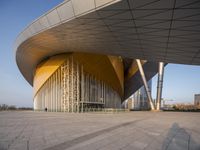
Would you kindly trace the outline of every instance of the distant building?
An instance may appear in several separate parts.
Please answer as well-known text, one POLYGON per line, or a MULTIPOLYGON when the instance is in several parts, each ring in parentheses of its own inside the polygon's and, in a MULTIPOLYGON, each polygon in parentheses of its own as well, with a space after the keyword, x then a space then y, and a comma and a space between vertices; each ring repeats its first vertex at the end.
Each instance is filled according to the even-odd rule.
MULTIPOLYGON (((149 103, 148 102, 148 98, 145 91, 144 86, 143 86, 138 90, 129 98, 124 102, 124 106, 126 109, 137 110, 146 110, 150 109, 149 103)), ((152 87, 152 83, 151 79, 148 83, 149 88, 151 89, 152 87)))
POLYGON ((200 105, 200 94, 195 94, 194 97, 194 105, 200 105))

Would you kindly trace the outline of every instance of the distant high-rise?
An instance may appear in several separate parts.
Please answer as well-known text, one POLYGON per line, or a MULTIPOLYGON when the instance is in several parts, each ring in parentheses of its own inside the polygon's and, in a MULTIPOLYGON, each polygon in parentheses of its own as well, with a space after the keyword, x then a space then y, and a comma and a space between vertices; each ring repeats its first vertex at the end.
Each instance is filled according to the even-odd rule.
MULTIPOLYGON (((143 86, 139 89, 131 96, 124 102, 124 107, 128 109, 135 110, 146 110, 150 109, 150 105, 149 104, 148 99, 144 86, 143 86)), ((148 86, 151 91, 152 87, 152 80, 148 81, 148 86)))
POLYGON ((200 105, 200 94, 195 94, 194 97, 194 105, 200 105))

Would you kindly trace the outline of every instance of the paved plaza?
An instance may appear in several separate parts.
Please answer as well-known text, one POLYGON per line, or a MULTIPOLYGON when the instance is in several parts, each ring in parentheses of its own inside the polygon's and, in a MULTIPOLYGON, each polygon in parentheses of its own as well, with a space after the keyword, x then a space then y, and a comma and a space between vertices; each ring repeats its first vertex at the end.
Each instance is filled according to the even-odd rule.
POLYGON ((167 112, 132 112, 110 113, 89 113, 79 114, 36 112, 28 111, 20 112, 16 112, 0 112, 0 149, 2 150, 6 149, 13 150, 43 150, 41 149, 50 150, 60 150, 64 149, 71 150, 116 150, 120 149, 127 150, 140 150, 144 149, 149 150, 186 150, 191 149, 200 150, 200 113, 167 112))

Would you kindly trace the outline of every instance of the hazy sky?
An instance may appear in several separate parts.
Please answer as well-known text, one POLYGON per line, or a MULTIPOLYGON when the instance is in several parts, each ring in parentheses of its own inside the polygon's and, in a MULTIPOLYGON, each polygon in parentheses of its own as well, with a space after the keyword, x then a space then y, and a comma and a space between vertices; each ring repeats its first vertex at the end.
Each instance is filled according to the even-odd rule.
MULTIPOLYGON (((19 71, 15 62, 15 55, 13 47, 15 39, 20 32, 30 23, 35 19, 44 13, 58 4, 64 0, 0 0, 0 68, 0 104, 13 104, 17 106, 32 106, 32 87, 25 80, 19 71)), ((164 83, 163 96, 166 99, 172 99, 176 102, 193 102, 195 92, 196 93, 200 93, 200 66, 179 65, 169 64, 165 69, 164 83)), ((153 97, 155 97, 156 81, 158 77, 153 77, 153 97)))

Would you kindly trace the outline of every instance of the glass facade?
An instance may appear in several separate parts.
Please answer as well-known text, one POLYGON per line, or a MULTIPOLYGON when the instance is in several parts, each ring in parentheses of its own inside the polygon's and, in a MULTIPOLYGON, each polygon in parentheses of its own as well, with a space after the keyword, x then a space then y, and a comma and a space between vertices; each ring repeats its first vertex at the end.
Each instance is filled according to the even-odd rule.
POLYGON ((194 99, 194 105, 200 105, 200 94, 195 94, 194 99))
MULTIPOLYGON (((124 104, 123 104, 125 108, 135 110, 146 110, 150 109, 150 108, 147 95, 145 89, 143 85, 139 90, 137 90, 131 97, 126 100, 125 100, 124 104)), ((152 88, 152 83, 151 79, 148 83, 148 86, 151 91, 152 88)))

